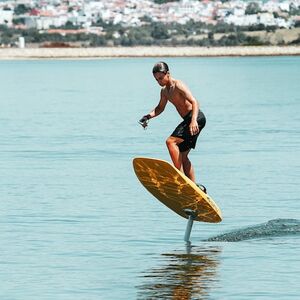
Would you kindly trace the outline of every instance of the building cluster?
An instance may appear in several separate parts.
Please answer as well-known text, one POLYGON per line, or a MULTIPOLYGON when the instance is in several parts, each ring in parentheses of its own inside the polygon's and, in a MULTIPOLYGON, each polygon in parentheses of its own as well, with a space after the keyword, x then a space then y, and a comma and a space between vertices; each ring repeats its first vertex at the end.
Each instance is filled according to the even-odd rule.
POLYGON ((215 24, 221 22, 242 26, 247 26, 261 24, 268 26, 276 26, 284 28, 289 28, 293 26, 297 16, 290 16, 289 12, 292 8, 300 10, 300 0, 289 0, 281 1, 277 0, 257 1, 253 1, 259 8, 259 13, 250 14, 246 12, 249 1, 234 0, 230 1, 214 1, 184 0, 159 4, 149 0, 61 0, 0 0, 0 24, 5 24, 9 27, 26 29, 35 28, 39 30, 43 30, 65 26, 67 24, 72 24, 81 28, 97 34, 101 34, 101 27, 97 26, 100 20, 107 23, 120 24, 123 26, 140 26, 150 21, 168 23, 173 22, 184 24, 191 20, 211 24, 215 24), (16 13, 16 7, 25 9, 24 13, 16 13))

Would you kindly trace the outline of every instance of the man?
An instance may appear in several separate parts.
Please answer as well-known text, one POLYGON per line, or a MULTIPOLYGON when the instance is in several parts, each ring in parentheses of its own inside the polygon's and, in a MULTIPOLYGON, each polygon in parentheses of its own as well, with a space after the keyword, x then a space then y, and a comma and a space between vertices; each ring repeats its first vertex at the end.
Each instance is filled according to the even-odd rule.
POLYGON ((196 146, 196 142, 199 135, 206 122, 206 119, 203 113, 199 109, 199 105, 197 101, 193 96, 186 85, 182 81, 172 78, 168 66, 165 62, 159 62, 153 66, 153 74, 156 80, 161 87, 160 100, 158 104, 149 114, 144 116, 139 122, 144 128, 148 126, 148 121, 152 118, 156 117, 163 112, 168 101, 172 103, 176 108, 183 120, 176 128, 169 138, 167 138, 166 143, 174 166, 181 171, 195 183, 195 175, 193 167, 188 157, 190 150, 196 146))

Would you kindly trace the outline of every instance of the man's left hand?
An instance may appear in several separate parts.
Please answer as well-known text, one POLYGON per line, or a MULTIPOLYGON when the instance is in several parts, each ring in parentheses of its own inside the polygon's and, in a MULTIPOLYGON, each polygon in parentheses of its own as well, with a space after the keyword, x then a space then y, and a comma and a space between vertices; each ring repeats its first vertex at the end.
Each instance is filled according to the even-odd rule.
POLYGON ((193 120, 190 124, 189 128, 190 130, 190 134, 192 135, 196 135, 199 131, 198 123, 195 121, 193 123, 193 120))

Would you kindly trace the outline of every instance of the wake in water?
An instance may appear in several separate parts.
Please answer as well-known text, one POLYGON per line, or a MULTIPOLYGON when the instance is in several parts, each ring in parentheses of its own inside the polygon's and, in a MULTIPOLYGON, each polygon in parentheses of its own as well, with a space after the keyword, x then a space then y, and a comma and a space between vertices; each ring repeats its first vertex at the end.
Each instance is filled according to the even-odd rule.
POLYGON ((262 224, 252 226, 216 236, 208 239, 205 241, 217 241, 234 242, 252 239, 264 238, 284 236, 295 235, 300 235, 300 220, 292 219, 274 219, 262 224))

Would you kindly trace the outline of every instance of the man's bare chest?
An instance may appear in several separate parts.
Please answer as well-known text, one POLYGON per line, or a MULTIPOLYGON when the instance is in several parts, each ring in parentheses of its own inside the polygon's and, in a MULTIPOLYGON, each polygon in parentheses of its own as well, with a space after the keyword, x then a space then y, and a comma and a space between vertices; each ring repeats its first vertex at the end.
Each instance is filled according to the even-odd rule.
POLYGON ((165 92, 165 96, 167 99, 168 100, 173 103, 175 102, 179 102, 183 100, 183 98, 182 96, 176 87, 172 87, 172 85, 170 88, 166 88, 164 92, 165 92))

